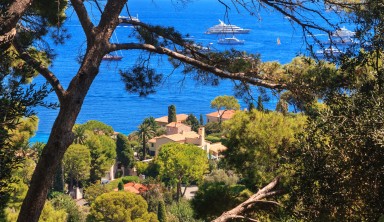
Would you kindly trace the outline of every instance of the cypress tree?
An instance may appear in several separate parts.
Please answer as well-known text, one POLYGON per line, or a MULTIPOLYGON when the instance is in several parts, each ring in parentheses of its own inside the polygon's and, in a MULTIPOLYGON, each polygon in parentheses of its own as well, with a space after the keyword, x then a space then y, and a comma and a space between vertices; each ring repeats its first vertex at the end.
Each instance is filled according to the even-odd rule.
POLYGON ((200 118, 199 121, 201 126, 205 125, 204 124, 204 121, 203 116, 204 115, 200 114, 200 118))
POLYGON ((262 97, 260 96, 258 96, 257 106, 257 110, 260 111, 264 111, 263 102, 262 101, 262 97))
POLYGON ((159 222, 167 222, 167 218, 166 214, 165 205, 164 201, 160 200, 162 201, 159 201, 158 206, 158 216, 157 214, 159 222))
POLYGON ((52 191, 54 191, 64 193, 64 179, 63 164, 61 163, 57 169, 56 172, 54 180, 52 187, 52 191))
POLYGON ((121 180, 118 184, 118 190, 120 191, 124 190, 124 185, 122 181, 121 180))
POLYGON ((249 113, 250 112, 254 109, 255 109, 255 107, 253 103, 250 103, 248 109, 249 113))
POLYGON ((168 108, 168 123, 175 122, 177 121, 176 114, 176 107, 174 105, 170 105, 168 108))

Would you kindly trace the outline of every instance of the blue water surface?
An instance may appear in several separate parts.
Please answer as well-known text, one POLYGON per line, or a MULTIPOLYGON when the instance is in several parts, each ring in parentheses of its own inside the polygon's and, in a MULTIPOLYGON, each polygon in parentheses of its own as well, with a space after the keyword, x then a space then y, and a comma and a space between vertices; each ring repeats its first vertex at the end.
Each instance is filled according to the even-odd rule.
MULTIPOLYGON (((154 56, 151 65, 167 77, 156 93, 145 97, 127 93, 120 78, 119 70, 131 67, 135 62, 137 57, 143 54, 139 51, 125 51, 120 53, 124 56, 121 62, 103 62, 100 67, 100 71, 89 91, 76 123, 82 123, 92 119, 101 121, 113 127, 115 131, 127 134, 135 130, 144 118, 151 116, 158 117, 167 115, 167 107, 172 104, 176 105, 177 113, 193 113, 198 117, 214 111, 210 106, 210 101, 220 95, 233 95, 233 83, 228 80, 222 81, 218 87, 205 86, 181 74, 179 70, 173 71, 166 57, 154 56)), ((140 20, 153 25, 172 26, 184 35, 188 34, 194 41, 203 45, 210 45, 214 49, 222 51, 232 46, 217 45, 217 39, 225 36, 203 34, 209 27, 219 24, 219 19, 244 28, 251 29, 249 34, 239 35, 235 37, 246 41, 244 45, 236 46, 236 49, 252 53, 260 53, 263 61, 278 61, 282 63, 288 63, 294 57, 300 53, 305 53, 305 46, 301 29, 292 25, 284 16, 273 11, 262 11, 253 16, 242 10, 238 13, 233 6, 227 15, 224 6, 217 1, 211 0, 192 1, 185 5, 179 1, 163 0, 129 0, 129 11, 134 16, 138 15, 140 20), (278 37, 281 44, 277 44, 278 37)), ((64 26, 68 31, 71 37, 64 45, 53 46, 57 56, 50 68, 60 80, 61 84, 66 88, 80 66, 76 60, 86 48, 85 36, 73 8, 68 8, 67 13, 69 17, 64 26)), ((40 121, 38 130, 35 137, 30 140, 33 142, 37 141, 46 142, 58 111, 39 107, 37 110, 40 121)), ((111 41, 123 43, 135 41, 130 35, 132 27, 118 27, 111 41)), ((97 24, 100 14, 95 5, 87 3, 92 21, 97 24)), ((269 109, 274 109, 276 104, 276 98, 271 94, 271 100, 263 105, 269 109)), ((57 98, 53 92, 46 100, 50 102, 57 102, 57 98)), ((45 82, 45 78, 37 77, 33 82, 39 85, 45 82)), ((240 101, 242 108, 246 108, 244 102, 240 101)), ((253 96, 257 98, 257 89, 253 96)), ((127 15, 125 8, 122 15, 127 15)))

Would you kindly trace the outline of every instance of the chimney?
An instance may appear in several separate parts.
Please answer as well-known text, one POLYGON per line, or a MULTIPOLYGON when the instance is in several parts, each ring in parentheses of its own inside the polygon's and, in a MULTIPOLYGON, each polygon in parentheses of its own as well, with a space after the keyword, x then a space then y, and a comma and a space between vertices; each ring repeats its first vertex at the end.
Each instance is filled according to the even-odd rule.
POLYGON ((204 127, 200 127, 198 130, 198 135, 200 136, 199 138, 199 142, 201 146, 204 144, 205 138, 205 129, 204 127))

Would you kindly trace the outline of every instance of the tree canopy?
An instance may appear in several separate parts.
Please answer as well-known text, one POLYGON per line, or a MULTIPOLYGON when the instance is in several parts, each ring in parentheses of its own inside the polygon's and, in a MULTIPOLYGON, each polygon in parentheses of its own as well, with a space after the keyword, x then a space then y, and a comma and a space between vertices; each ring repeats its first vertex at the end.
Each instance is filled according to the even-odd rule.
POLYGON ((123 222, 134 221, 157 222, 157 216, 153 213, 149 213, 147 209, 148 207, 146 201, 139 195, 128 192, 121 191, 117 192, 113 191, 114 192, 105 193, 96 198, 96 200, 92 203, 90 213, 88 217, 88 221, 116 221, 123 222))
POLYGON ((222 117, 226 111, 231 110, 238 110, 240 109, 240 105, 238 101, 235 97, 231 96, 223 95, 225 96, 219 96, 215 98, 211 101, 211 108, 215 108, 217 111, 219 115, 219 123, 221 123, 222 119, 222 117))
POLYGON ((204 173, 208 168, 208 161, 206 152, 202 149, 194 145, 188 144, 169 143, 162 146, 156 161, 160 167, 160 177, 164 179, 169 179, 170 183, 177 184, 177 199, 185 194, 181 192, 181 183, 185 183, 188 184, 193 181, 201 180, 204 173))
POLYGON ((68 186, 70 191, 73 189, 74 182, 76 181, 77 183, 89 179, 90 174, 91 162, 91 155, 90 150, 86 146, 79 144, 74 144, 69 147, 64 156, 63 163, 64 171, 66 178, 70 181, 68 186))

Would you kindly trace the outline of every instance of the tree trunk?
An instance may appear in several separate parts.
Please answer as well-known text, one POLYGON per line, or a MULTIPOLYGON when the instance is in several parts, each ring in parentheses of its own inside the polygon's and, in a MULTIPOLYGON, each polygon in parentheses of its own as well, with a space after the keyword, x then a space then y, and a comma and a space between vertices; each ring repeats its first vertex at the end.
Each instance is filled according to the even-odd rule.
POLYGON ((18 219, 18 222, 36 222, 38 221, 46 199, 48 191, 51 187, 54 176, 57 168, 60 164, 66 150, 72 142, 74 137, 72 132, 72 128, 78 115, 84 97, 77 103, 70 101, 62 104, 57 118, 54 124, 48 141, 44 149, 40 159, 33 174, 30 186, 21 208, 18 219))
POLYGON ((18 22, 23 15, 26 10, 31 6, 33 0, 17 0, 12 2, 4 13, 0 17, 0 49, 4 50, 8 48, 13 40, 16 34, 16 26, 18 22))

